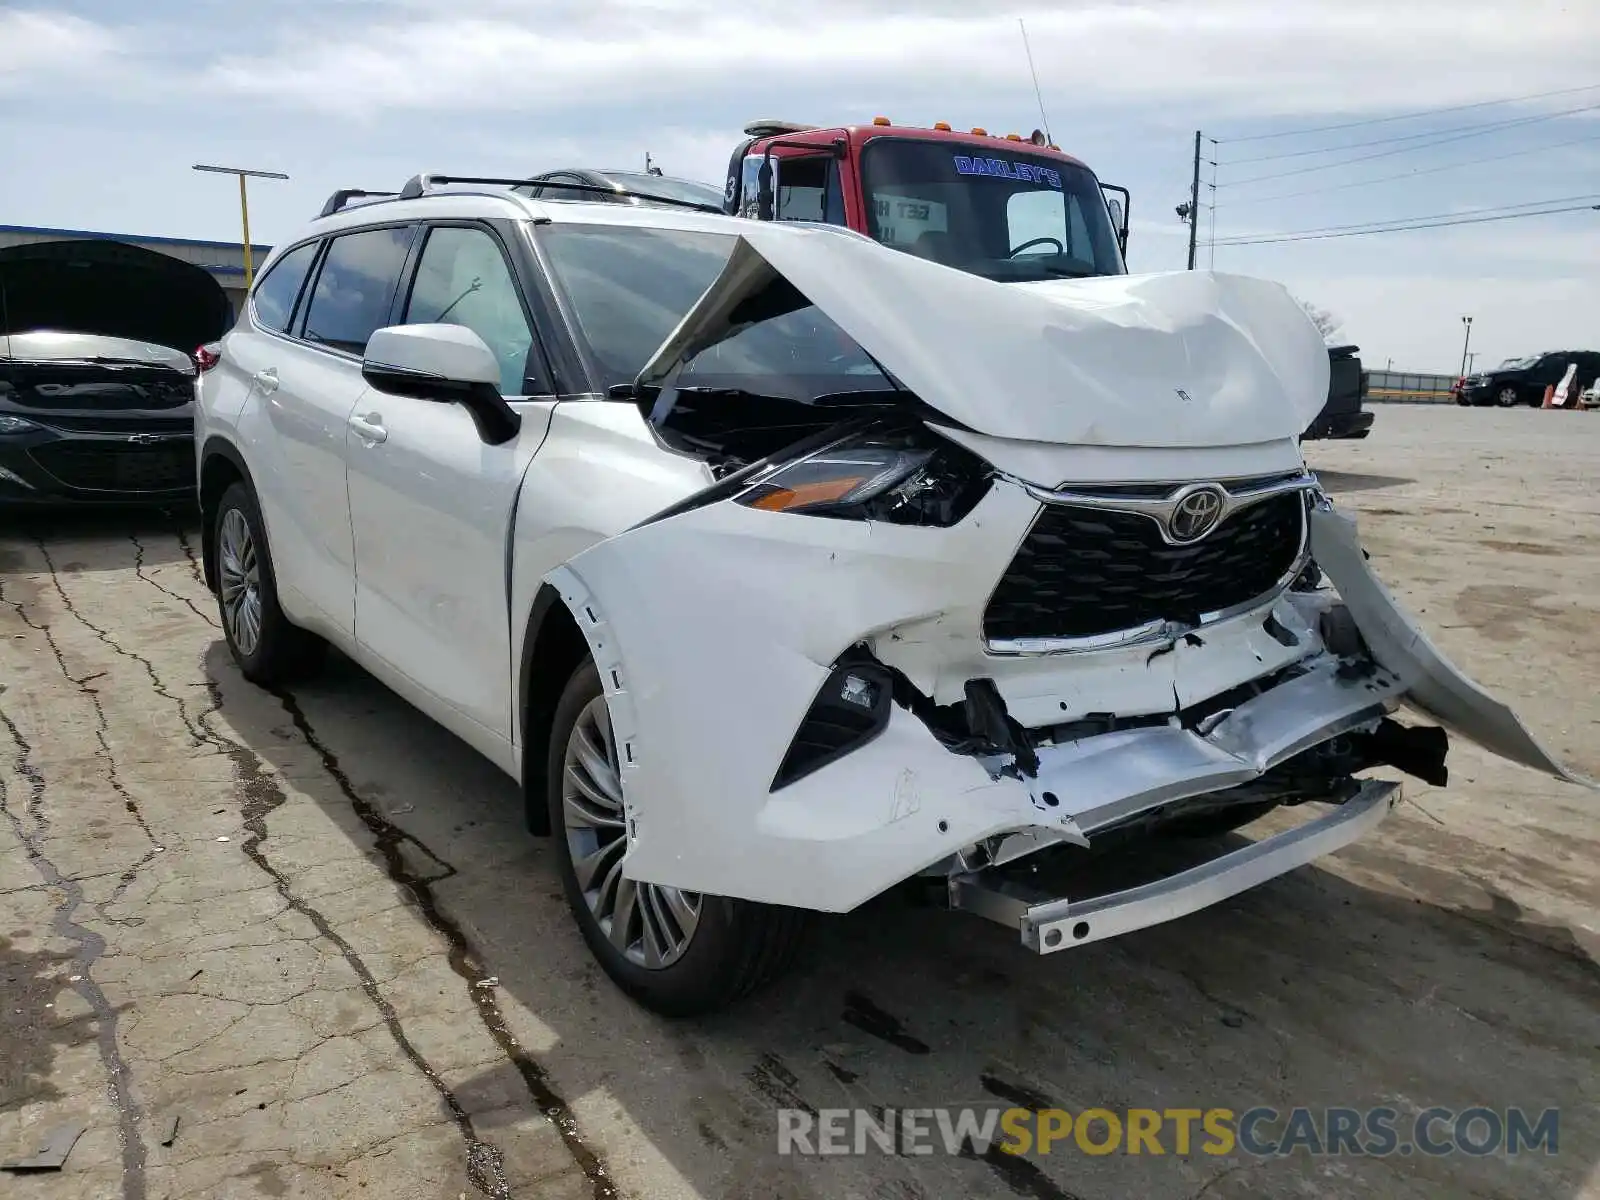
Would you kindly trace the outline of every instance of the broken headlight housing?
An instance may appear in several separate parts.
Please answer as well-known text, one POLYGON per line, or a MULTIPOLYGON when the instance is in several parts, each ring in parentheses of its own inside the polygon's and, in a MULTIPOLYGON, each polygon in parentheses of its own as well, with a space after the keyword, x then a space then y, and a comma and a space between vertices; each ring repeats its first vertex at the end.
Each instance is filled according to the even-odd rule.
POLYGON ((773 468, 735 499, 742 505, 767 511, 921 526, 950 527, 962 521, 989 491, 993 471, 982 459, 922 428, 900 432, 871 432, 836 443, 773 468))

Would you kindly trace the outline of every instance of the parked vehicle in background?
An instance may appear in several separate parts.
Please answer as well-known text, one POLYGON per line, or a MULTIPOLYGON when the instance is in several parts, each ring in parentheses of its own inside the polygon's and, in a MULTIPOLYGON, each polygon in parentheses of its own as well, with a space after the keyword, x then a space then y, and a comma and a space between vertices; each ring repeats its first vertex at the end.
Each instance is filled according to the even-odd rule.
POLYGON ((0 504, 192 503, 195 468, 193 425, 195 362, 181 350, 124 338, 57 330, 36 330, 0 336, 0 504))
POLYGON ((1577 377, 1579 381, 1591 380, 1600 375, 1600 351, 1557 351, 1506 360, 1491 370, 1463 377, 1456 393, 1457 403, 1464 406, 1489 406, 1512 407, 1520 404, 1536 407, 1542 405, 1546 388, 1558 385, 1573 362, 1578 364, 1577 377))
POLYGON ((520 193, 540 200, 571 200, 652 206, 660 203, 651 197, 657 196, 679 202, 676 206, 697 205, 708 211, 720 211, 723 193, 716 186, 697 181, 641 172, 579 168, 563 168, 531 177, 527 184, 516 189, 520 193))
POLYGON ((1368 375, 1362 368, 1358 346, 1328 347, 1330 362, 1329 397, 1327 403, 1302 436, 1306 439, 1358 439, 1367 437, 1374 422, 1374 414, 1364 407, 1367 394, 1368 375))
POLYGON ((1005 285, 884 247, 846 228, 742 221, 666 207, 539 201, 511 190, 448 191, 419 176, 392 199, 326 215, 275 249, 238 324, 208 358, 197 409, 204 564, 230 650, 246 678, 268 686, 313 668, 329 641, 521 782, 530 829, 555 836, 552 858, 583 939, 610 978, 649 1007, 677 1016, 718 1008, 773 977, 790 958, 806 911, 845 912, 904 882, 926 887, 1043 955, 1185 916, 1337 849, 1376 827, 1397 803, 1400 783, 1364 774, 1386 766, 1444 785, 1447 734, 1397 719, 1406 704, 1505 758, 1572 780, 1511 714, 1442 658, 1380 583, 1295 443, 1327 400, 1327 347, 1302 309, 1278 284, 1199 272, 1005 285), (1183 832, 1232 830, 1279 806, 1304 806, 1305 821, 1180 870, 1146 870, 1137 888, 1089 893, 1088 857, 1183 832), (1078 880, 1069 896, 1039 890, 1038 855, 1078 880))

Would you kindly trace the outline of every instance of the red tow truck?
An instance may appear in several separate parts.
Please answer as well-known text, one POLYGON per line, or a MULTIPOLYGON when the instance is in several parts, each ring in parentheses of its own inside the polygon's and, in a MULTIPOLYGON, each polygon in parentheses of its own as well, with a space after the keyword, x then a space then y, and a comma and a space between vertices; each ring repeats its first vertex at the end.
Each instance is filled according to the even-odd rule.
POLYGON ((758 121, 748 126, 728 165, 723 207, 728 214, 752 219, 820 221, 845 226, 878 241, 960 269, 999 280, 1020 282, 1122 273, 1128 233, 1129 192, 1100 182, 1091 170, 1036 131, 1028 140, 1018 134, 992 135, 980 127, 961 133, 942 121, 928 128, 898 126, 879 116, 869 125, 824 128, 780 121, 758 121))
MULTIPOLYGON (((1101 183, 1087 165, 1060 150, 1044 133, 993 135, 981 127, 962 132, 941 121, 929 128, 898 126, 879 116, 869 125, 824 128, 780 121, 752 122, 729 161, 723 197, 723 212, 749 219, 819 221, 848 227, 878 241, 964 271, 1009 283, 1124 273, 1130 197, 1126 188, 1101 183)), ((1367 437, 1374 415, 1364 410, 1365 378, 1353 346, 1330 348, 1330 401, 1305 433, 1305 438, 1367 437)))

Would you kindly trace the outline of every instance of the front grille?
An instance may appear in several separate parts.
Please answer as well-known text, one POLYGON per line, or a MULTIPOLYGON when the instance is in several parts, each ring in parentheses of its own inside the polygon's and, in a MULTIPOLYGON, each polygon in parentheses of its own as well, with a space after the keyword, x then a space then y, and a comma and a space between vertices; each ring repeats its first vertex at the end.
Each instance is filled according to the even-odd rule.
POLYGON ((1239 510, 1198 543, 1179 546, 1165 544, 1155 521, 1144 515, 1064 505, 1046 505, 993 594, 985 614, 984 631, 990 642, 1044 638, 1085 638, 1114 634, 1160 620, 1196 623, 1201 616, 1248 602, 1271 591, 1298 559, 1304 535, 1304 501, 1301 492, 1287 492, 1239 510))
POLYGON ((193 417, 187 414, 173 417, 155 416, 142 416, 133 420, 124 414, 112 413, 69 414, 57 412, 35 414, 29 413, 28 418, 38 424, 61 431, 118 434, 132 434, 140 432, 153 432, 167 435, 192 433, 193 417))
POLYGON ((145 445, 118 441, 66 441, 46 444, 32 449, 31 454, 37 464, 64 486, 84 490, 120 492, 154 492, 178 490, 195 486, 195 453, 192 439, 175 438, 168 441, 145 445))

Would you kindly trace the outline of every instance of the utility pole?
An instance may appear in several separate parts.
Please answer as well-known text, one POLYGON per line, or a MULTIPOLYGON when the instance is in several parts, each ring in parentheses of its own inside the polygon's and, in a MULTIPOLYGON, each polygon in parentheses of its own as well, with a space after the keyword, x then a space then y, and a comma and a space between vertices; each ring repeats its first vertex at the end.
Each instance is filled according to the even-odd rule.
POLYGON ((1187 270, 1195 270, 1198 226, 1198 202, 1201 166, 1201 148, 1202 136, 1201 131, 1197 130, 1194 137, 1193 165, 1190 200, 1188 204, 1187 218, 1189 225, 1189 236, 1187 270))
POLYGON ((246 181, 247 177, 287 180, 289 176, 281 173, 259 170, 234 168, 203 164, 197 164, 192 168, 197 171, 224 174, 232 174, 238 177, 239 193, 243 231, 243 247, 245 290, 249 292, 253 283, 253 259, 249 225, 246 181))
POLYGON ((1463 378, 1467 374, 1469 358, 1468 350, 1470 343, 1470 339, 1473 317, 1465 314, 1461 319, 1465 327, 1465 333, 1460 373, 1463 378))

